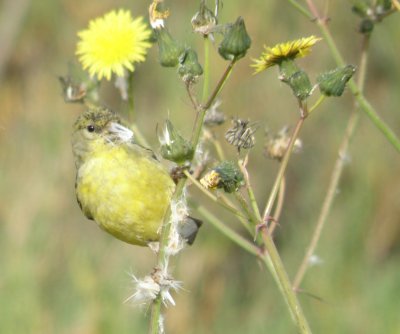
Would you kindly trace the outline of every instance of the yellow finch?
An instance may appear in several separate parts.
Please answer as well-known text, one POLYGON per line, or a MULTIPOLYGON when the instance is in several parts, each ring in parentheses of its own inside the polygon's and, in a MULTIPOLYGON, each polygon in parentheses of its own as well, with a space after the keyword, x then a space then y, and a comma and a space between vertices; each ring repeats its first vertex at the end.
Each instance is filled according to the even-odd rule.
MULTIPOLYGON (((133 137, 133 133, 128 127, 124 126, 118 115, 107 108, 91 106, 80 115, 74 124, 72 140, 73 152, 77 169, 76 182, 76 194, 78 202, 85 216, 93 220, 103 229, 115 237, 128 243, 145 246, 150 242, 159 240, 161 227, 165 213, 170 205, 172 195, 175 189, 175 184, 168 173, 154 156, 151 151, 135 143, 133 137)), ((190 243, 193 241, 199 226, 199 221, 187 219, 180 235, 190 243)))

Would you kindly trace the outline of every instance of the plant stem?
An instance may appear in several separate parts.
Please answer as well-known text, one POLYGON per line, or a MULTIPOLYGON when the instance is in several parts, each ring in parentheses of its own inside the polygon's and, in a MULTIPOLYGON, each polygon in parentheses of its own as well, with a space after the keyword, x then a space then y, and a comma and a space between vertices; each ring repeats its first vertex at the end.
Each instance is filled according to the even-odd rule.
POLYGON ((323 101, 325 100, 326 96, 324 95, 320 95, 320 96, 313 106, 309 108, 309 114, 311 114, 316 108, 320 106, 323 101))
POLYGON ((245 184, 253 211, 258 221, 261 221, 261 217, 260 213, 254 193, 253 189, 250 182, 250 179, 246 166, 248 162, 248 156, 247 154, 243 162, 244 163, 239 163, 239 167, 244 176, 245 182, 245 184))
MULTIPOLYGON (((374 124, 382 133, 386 138, 394 147, 400 153, 400 139, 396 135, 390 128, 380 117, 363 94, 362 91, 353 79, 349 79, 348 86, 358 103, 360 107, 369 118, 374 124)), ((327 25, 327 19, 321 18, 312 0, 307 0, 308 5, 311 11, 315 16, 317 24, 324 38, 327 43, 338 66, 345 66, 345 62, 337 47, 335 42, 327 25)))
MULTIPOLYGON (((197 115, 194 127, 194 135, 191 141, 192 147, 196 150, 198 144, 200 139, 205 113, 221 90, 225 82, 229 76, 236 61, 229 62, 229 64, 208 100, 206 104, 197 110, 197 115)), ((168 258, 165 249, 168 242, 168 238, 170 233, 171 225, 169 221, 171 213, 171 208, 169 207, 166 212, 162 226, 159 244, 159 249, 156 266, 159 268, 165 268, 168 263, 168 258)), ((162 300, 160 295, 158 295, 151 305, 151 315, 149 331, 150 334, 157 334, 159 331, 159 322, 161 311, 162 300)), ((186 179, 180 179, 170 202, 178 201, 182 196, 185 187, 186 179)))
POLYGON ((283 176, 280 186, 277 198, 277 202, 274 210, 273 217, 274 221, 272 221, 271 226, 268 230, 268 231, 272 237, 274 232, 279 221, 283 206, 285 194, 285 190, 286 186, 285 178, 283 176))
MULTIPOLYGON (((330 180, 328 188, 311 240, 308 246, 304 257, 295 276, 293 284, 293 290, 298 291, 309 264, 309 259, 314 253, 320 239, 321 234, 330 212, 342 172, 346 163, 346 157, 348 153, 349 145, 358 124, 360 113, 355 105, 346 127, 345 133, 340 146, 338 156, 330 180)), ((358 85, 362 91, 365 83, 368 55, 368 48, 370 39, 370 35, 364 35, 361 54, 358 77, 358 85)))
POLYGON ((233 206, 226 204, 223 202, 215 195, 205 188, 186 170, 185 169, 184 173, 187 178, 201 191, 214 202, 218 203, 221 206, 237 216, 239 216, 243 218, 246 217, 240 211, 233 206))
POLYGON ((204 217, 206 221, 213 225, 216 228, 223 234, 242 248, 251 254, 256 256, 260 256, 261 252, 256 245, 255 245, 224 224, 216 217, 205 208, 202 206, 200 206, 195 210, 204 217))
POLYGON ((314 17, 305 7, 300 4, 295 0, 288 0, 289 3, 298 10, 298 11, 309 19, 311 20, 315 18, 314 17))
POLYGON ((220 205, 235 215, 252 236, 254 231, 248 223, 248 215, 244 215, 241 211, 237 209, 231 201, 223 195, 217 196, 213 194, 208 190, 203 187, 188 171, 184 171, 185 176, 200 190, 213 201, 220 205))
POLYGON ((236 61, 231 61, 216 86, 206 103, 198 108, 191 142, 193 147, 196 147, 199 141, 202 129, 204 119, 206 111, 207 111, 214 101, 232 71, 236 61))
POLYGON ((293 133, 290 140, 287 150, 282 161, 276 178, 265 208, 263 216, 263 223, 268 221, 277 195, 279 190, 280 185, 287 167, 292 151, 296 138, 297 138, 305 119, 304 117, 300 117, 297 123, 293 133))
MULTIPOLYGON (((270 268, 272 265, 272 272, 275 278, 287 304, 293 319, 296 324, 299 333, 311 333, 309 326, 296 295, 292 289, 290 281, 276 247, 267 229, 265 227, 262 231, 262 235, 267 255, 268 253, 269 259, 264 262, 270 268)), ((271 211, 277 195, 291 155, 295 141, 301 129, 308 111, 304 109, 300 111, 302 115, 299 119, 292 135, 290 141, 273 186, 264 213, 263 223, 268 221, 271 211)))
POLYGON ((139 128, 138 128, 134 118, 135 113, 134 112, 134 72, 129 72, 128 75, 127 79, 128 87, 128 118, 130 125, 130 127, 134 134, 134 140, 141 145, 148 148, 150 146, 145 138, 142 134, 139 128))
POLYGON ((210 49, 209 44, 210 44, 208 36, 204 36, 203 41, 204 39, 204 64, 203 68, 204 72, 203 82, 202 101, 206 101, 205 100, 209 94, 210 71, 210 49))
POLYGON ((130 123, 134 123, 134 72, 130 72, 129 71, 127 80, 128 82, 128 118, 130 122, 130 123))

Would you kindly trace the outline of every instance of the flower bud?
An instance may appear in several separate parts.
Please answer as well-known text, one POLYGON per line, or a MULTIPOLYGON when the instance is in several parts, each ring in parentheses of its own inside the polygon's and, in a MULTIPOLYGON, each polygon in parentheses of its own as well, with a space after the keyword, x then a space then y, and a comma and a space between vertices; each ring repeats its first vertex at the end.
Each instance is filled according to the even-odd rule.
POLYGON ((180 60, 180 64, 178 70, 178 72, 182 79, 185 83, 191 83, 195 82, 198 77, 203 74, 203 70, 201 66, 198 61, 198 58, 196 52, 192 49, 190 48, 186 50, 186 51, 180 60))
POLYGON ((219 46, 218 50, 220 55, 225 59, 230 61, 237 60, 244 57, 251 44, 251 40, 246 30, 244 21, 242 17, 239 17, 235 23, 229 27, 227 31, 224 35, 224 38, 219 46))
POLYGON ((287 81, 286 82, 291 88, 293 92, 293 93, 298 99, 302 101, 308 98, 311 94, 312 90, 312 86, 308 76, 303 70, 299 70, 289 77, 287 81))
POLYGON ((181 134, 177 131, 168 119, 165 123, 165 127, 163 133, 164 138, 159 138, 161 144, 161 153, 162 157, 166 159, 174 162, 178 164, 182 164, 187 161, 193 159, 194 151, 192 145, 180 135, 181 134))
POLYGON ((202 185, 208 189, 222 188, 225 192, 229 193, 236 192, 244 183, 244 177, 242 173, 238 167, 234 162, 230 161, 223 161, 222 163, 214 168, 203 177, 200 181, 202 185))
POLYGON ((163 67, 173 67, 177 66, 182 55, 185 51, 183 46, 178 42, 173 39, 173 38, 165 28, 155 29, 155 31, 159 48, 159 61, 163 67))
POLYGON ((322 94, 326 96, 335 96, 337 97, 342 95, 345 88, 346 84, 354 74, 356 69, 353 65, 346 65, 346 66, 334 69, 334 70, 321 74, 317 77, 317 81, 319 85, 319 88, 322 94))
POLYGON ((206 6, 204 2, 201 2, 199 11, 194 15, 191 21, 194 32, 199 33, 205 36, 206 36, 212 32, 214 28, 217 24, 217 19, 212 11, 206 6))
POLYGON ((371 10, 369 4, 362 0, 359 0, 355 2, 351 9, 353 13, 363 18, 366 17, 371 10))
POLYGON ((388 11, 392 8, 392 0, 377 0, 376 3, 376 10, 378 14, 383 14, 388 11))
POLYGON ((279 63, 279 68, 280 78, 283 82, 287 82, 292 75, 299 71, 300 71, 300 69, 292 58, 283 58, 279 63))
POLYGON ((363 34, 368 34, 372 32, 374 28, 374 22, 371 20, 367 18, 366 18, 362 20, 359 27, 359 32, 363 34))
POLYGON ((307 74, 302 70, 298 67, 293 59, 285 59, 279 64, 280 76, 280 80, 284 82, 290 86, 292 90, 294 95, 300 100, 304 100, 309 97, 312 91, 312 86, 307 74))

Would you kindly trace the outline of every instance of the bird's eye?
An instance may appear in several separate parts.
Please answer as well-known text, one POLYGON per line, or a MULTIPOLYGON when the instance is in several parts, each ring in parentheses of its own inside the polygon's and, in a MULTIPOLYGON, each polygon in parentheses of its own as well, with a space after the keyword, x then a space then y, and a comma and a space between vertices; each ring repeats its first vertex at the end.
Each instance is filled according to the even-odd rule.
POLYGON ((87 129, 89 132, 94 132, 95 130, 95 129, 94 125, 89 125, 88 124, 87 129))

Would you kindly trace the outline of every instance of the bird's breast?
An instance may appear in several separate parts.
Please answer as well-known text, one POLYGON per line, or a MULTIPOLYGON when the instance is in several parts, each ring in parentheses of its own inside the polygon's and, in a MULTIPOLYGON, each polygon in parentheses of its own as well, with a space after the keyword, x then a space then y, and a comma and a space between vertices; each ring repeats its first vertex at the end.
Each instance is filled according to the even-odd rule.
POLYGON ((158 240, 159 236, 158 232, 171 199, 175 186, 168 174, 157 161, 120 147, 114 147, 94 154, 81 165, 77 172, 77 181, 76 192, 83 211, 86 215, 90 215, 102 228, 116 237, 129 243, 145 245, 150 241, 158 240))

